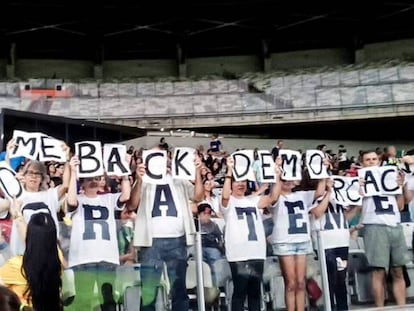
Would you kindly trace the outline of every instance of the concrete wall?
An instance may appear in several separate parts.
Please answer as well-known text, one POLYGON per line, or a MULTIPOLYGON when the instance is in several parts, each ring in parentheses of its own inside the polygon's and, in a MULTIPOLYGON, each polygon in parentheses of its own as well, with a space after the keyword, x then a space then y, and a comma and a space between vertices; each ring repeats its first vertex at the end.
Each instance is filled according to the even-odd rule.
POLYGON ((283 53, 271 54, 271 66, 273 70, 304 68, 311 67, 334 66, 346 64, 350 64, 353 58, 349 51, 345 49, 317 49, 313 50, 296 51, 283 53))
POLYGON ((126 77, 154 77, 177 76, 178 72, 177 64, 175 60, 127 60, 123 61, 105 61, 103 64, 103 74, 105 79, 111 77, 115 78, 126 77))
POLYGON ((407 39, 405 40, 400 40, 385 42, 369 44, 365 45, 363 49, 363 61, 367 62, 376 61, 389 58, 397 59, 414 60, 414 39, 407 39))
POLYGON ((219 57, 201 58, 187 59, 187 76, 198 76, 212 74, 222 75, 224 73, 228 73, 239 74, 247 72, 257 72, 262 70, 260 60, 257 56, 251 55, 247 55, 243 56, 227 56, 219 57))
POLYGON ((16 59, 15 76, 22 79, 35 78, 50 78, 55 77, 59 79, 76 79, 89 77, 93 77, 93 69, 94 65, 93 62, 78 60, 55 60, 33 59, 16 59))
MULTIPOLYGON (((358 155, 359 150, 375 149, 377 147, 385 147, 389 145, 394 145, 398 149, 409 150, 414 148, 414 140, 410 141, 358 141, 336 140, 323 140, 285 139, 284 148, 296 150, 300 149, 303 151, 310 149, 315 149, 317 145, 325 144, 336 154, 339 146, 343 144, 347 150, 348 157, 358 155)), ((229 137, 220 137, 225 151, 232 152, 239 148, 250 149, 258 148, 265 150, 270 150, 276 143, 275 139, 238 138, 229 137)), ((209 147, 210 137, 178 137, 165 135, 165 139, 170 147, 190 147, 197 148, 201 145, 206 151, 209 147)), ((161 136, 145 136, 122 142, 128 146, 132 145, 137 149, 141 147, 146 148, 150 148, 158 144, 161 136)))

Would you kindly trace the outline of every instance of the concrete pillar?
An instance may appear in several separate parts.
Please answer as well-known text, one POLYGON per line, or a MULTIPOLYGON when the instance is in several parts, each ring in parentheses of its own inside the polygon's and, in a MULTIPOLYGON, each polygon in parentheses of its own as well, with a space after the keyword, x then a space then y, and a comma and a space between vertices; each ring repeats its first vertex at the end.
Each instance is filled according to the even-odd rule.
POLYGON ((271 57, 267 57, 263 58, 263 70, 266 74, 267 73, 272 71, 272 62, 271 57))
POLYGON ((97 79, 102 79, 103 77, 103 66, 101 65, 95 65, 94 68, 94 78, 97 79))
POLYGON ((365 61, 365 52, 363 48, 361 49, 355 50, 355 63, 361 63, 365 61))
POLYGON ((183 64, 178 64, 178 75, 180 78, 184 78, 187 77, 187 64, 185 63, 183 64))
POLYGON ((8 79, 12 79, 15 78, 16 71, 15 70, 15 65, 13 64, 8 64, 6 67, 6 76, 8 79))

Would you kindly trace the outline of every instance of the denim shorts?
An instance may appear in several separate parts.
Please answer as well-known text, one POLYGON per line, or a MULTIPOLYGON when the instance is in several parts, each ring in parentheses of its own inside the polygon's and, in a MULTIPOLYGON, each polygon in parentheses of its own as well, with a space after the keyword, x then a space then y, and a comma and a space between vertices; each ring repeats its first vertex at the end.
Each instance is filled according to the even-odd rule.
POLYGON ((309 241, 305 241, 307 242, 289 243, 278 243, 272 244, 273 251, 274 255, 281 256, 305 255, 306 255, 312 252, 311 242, 309 241))

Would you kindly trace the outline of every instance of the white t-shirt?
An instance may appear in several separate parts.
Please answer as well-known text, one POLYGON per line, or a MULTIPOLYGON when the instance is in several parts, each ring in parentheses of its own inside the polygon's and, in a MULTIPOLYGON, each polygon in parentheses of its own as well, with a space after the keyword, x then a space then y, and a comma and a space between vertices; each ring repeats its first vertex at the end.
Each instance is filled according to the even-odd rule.
POLYGON ((310 234, 309 211, 314 207, 313 203, 314 199, 314 191, 298 191, 290 193, 286 196, 280 194, 278 201, 274 204, 273 216, 274 226, 272 234, 272 243, 298 243, 310 241, 310 234))
POLYGON ((382 195, 380 196, 364 197, 362 203, 362 224, 377 224, 391 226, 397 226, 401 221, 400 213, 396 199, 395 195, 382 195))
MULTIPOLYGON (((31 192, 24 191, 19 199, 23 202, 21 209, 24 219, 27 224, 30 220, 32 215, 38 213, 49 213, 52 217, 56 225, 57 237, 59 237, 59 225, 57 215, 59 210, 58 187, 54 188, 51 188, 45 191, 31 192)), ((23 255, 25 248, 24 243, 19 236, 17 228, 15 223, 13 223, 11 231, 10 244, 10 249, 13 255, 23 255)))
MULTIPOLYGON (((405 178, 406 178, 407 186, 407 190, 414 192, 414 175, 406 175, 405 178)), ((411 221, 414 221, 414 199, 409 202, 408 203, 408 211, 409 209, 410 217, 411 221)))
POLYGON ((117 206, 121 193, 109 194, 103 194, 93 198, 89 198, 82 194, 77 196, 78 206, 72 217, 72 229, 69 252, 69 257, 68 262, 70 267, 76 266, 82 264, 100 262, 105 262, 119 264, 119 259, 118 244, 116 230, 116 225, 114 211, 117 209, 123 209, 117 206))
MULTIPOLYGON (((312 233, 312 240, 317 242, 317 231, 320 230, 323 237, 324 248, 327 249, 342 247, 349 247, 349 241, 350 237, 348 225, 347 221, 345 218, 344 211, 346 208, 339 204, 336 204, 334 200, 334 193, 331 193, 329 204, 325 212, 322 216, 317 219, 313 216, 311 217, 312 233)), ((317 248, 317 243, 313 245, 317 248)), ((317 201, 320 202, 322 198, 317 201)))
POLYGON ((166 175, 166 184, 158 185, 151 185, 145 190, 151 192, 150 195, 151 201, 147 203, 141 202, 142 207, 146 204, 151 204, 151 218, 152 238, 173 238, 185 235, 184 221, 183 216, 183 208, 188 208, 189 200, 193 194, 193 186, 188 180, 173 180, 171 175, 166 175), (180 190, 183 185, 183 182, 187 193, 183 193, 180 190))
POLYGON ((253 259, 266 259, 266 241, 264 229, 260 210, 257 206, 260 199, 260 196, 250 195, 239 200, 231 195, 227 207, 221 207, 221 211, 223 214, 225 221, 225 231, 224 235, 225 239, 226 257, 229 262, 250 260, 253 259))

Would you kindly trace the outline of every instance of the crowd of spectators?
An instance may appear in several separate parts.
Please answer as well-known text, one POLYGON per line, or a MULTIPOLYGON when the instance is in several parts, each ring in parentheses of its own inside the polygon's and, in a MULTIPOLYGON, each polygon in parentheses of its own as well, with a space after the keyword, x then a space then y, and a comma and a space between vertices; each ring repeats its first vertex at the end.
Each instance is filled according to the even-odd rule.
MULTIPOLYGON (((173 207, 184 219, 184 232, 180 231, 178 223, 148 221, 148 214, 154 216, 154 211, 148 210, 156 200, 150 193, 157 193, 158 188, 143 181, 145 170, 143 159, 144 148, 129 146, 127 153, 131 174, 123 177, 102 175, 89 178, 77 178, 78 159, 65 144, 67 162, 40 162, 26 159, 10 162, 6 154, 13 146, 13 141, 9 142, 4 158, 17 172, 16 176, 26 190, 22 198, 11 200, 4 195, 0 200, 1 233, 0 240, 0 282, 18 295, 0 291, 1 295, 8 295, 26 308, 32 307, 36 310, 60 310, 64 307, 85 310, 108 303, 122 302, 122 292, 115 291, 116 267, 140 264, 143 290, 143 310, 152 310, 155 297, 154 274, 159 278, 164 261, 172 272, 173 310, 187 310, 189 305, 182 296, 185 286, 185 272, 187 253, 185 236, 198 230, 202 233, 203 260, 210 265, 214 276, 214 261, 221 259, 229 259, 235 287, 233 310, 239 310, 244 303, 245 296, 249 298, 249 310, 258 310, 257 292, 259 292, 264 258, 269 255, 279 256, 285 282, 285 298, 288 309, 304 310, 305 280, 305 256, 313 252, 310 230, 303 232, 302 239, 290 240, 290 232, 281 232, 287 225, 283 215, 293 213, 284 210, 286 202, 300 201, 306 208, 292 212, 303 221, 303 228, 310 225, 312 217, 319 219, 329 208, 332 186, 325 180, 307 184, 284 181, 280 174, 280 150, 288 148, 281 139, 268 148, 274 159, 278 180, 275 186, 256 180, 236 182, 231 173, 234 164, 230 150, 226 151, 218 134, 213 134, 207 150, 202 146, 197 150, 196 165, 197 170, 196 179, 191 183, 177 185, 177 181, 168 180, 173 205, 166 199, 157 203, 167 205, 167 215, 173 207), (237 217, 231 210, 241 206, 254 207, 249 213, 260 214, 255 220, 263 223, 254 230, 264 233, 256 238, 259 244, 252 246, 248 257, 242 256, 233 243, 244 243, 235 232, 245 232, 238 226, 237 217), (63 300, 62 278, 66 269, 74 270, 76 296, 63 300), (43 226, 48 233, 47 243, 38 241, 43 226), (105 218, 106 222, 93 222, 96 214, 105 218), (224 228, 217 225, 217 219, 225 219, 224 228), (192 215, 187 220, 185 204, 192 215), (183 233, 184 239, 178 238, 177 232, 183 233), (243 277, 247 270, 251 279, 243 277), (145 229, 152 233, 148 237, 145 229), (44 282, 49 282, 46 290, 44 282), (154 261, 155 255, 160 261, 154 261), (246 270, 246 261, 250 268, 246 270)), ((339 144, 335 152, 323 143, 314 148, 324 153, 329 174, 342 176, 357 177, 359 168, 367 166, 366 151, 355 155, 348 154, 345 146, 339 144)), ((380 166, 398 165, 403 157, 393 146, 378 147, 374 153, 380 166)), ((156 147, 165 150, 171 160, 174 148, 162 137, 156 147)), ((405 210, 412 203, 413 181, 404 182, 407 194, 405 210)), ((347 222, 359 226, 364 223, 360 212, 353 211, 347 222)), ((347 251, 330 255, 336 263, 337 258, 346 262, 347 251)), ((338 310, 345 310, 348 305, 337 297, 338 310)), ((341 287, 332 289, 340 297, 345 289, 341 287)), ((379 292, 375 298, 379 306, 383 297, 379 292)), ((405 303, 404 297, 397 296, 399 305, 405 303)), ((375 285, 384 277, 376 274, 375 285)), ((400 270, 392 275, 400 281, 400 270)), ((343 273, 332 273, 345 280, 343 273)), ((402 258, 396 265, 405 265, 402 258)))

